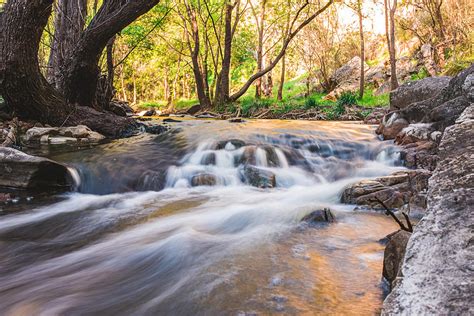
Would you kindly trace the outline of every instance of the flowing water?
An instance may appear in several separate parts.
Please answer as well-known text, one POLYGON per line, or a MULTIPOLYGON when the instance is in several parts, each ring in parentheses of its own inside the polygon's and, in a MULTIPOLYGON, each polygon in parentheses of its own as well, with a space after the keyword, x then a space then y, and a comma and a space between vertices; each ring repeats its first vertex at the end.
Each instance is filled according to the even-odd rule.
POLYGON ((193 120, 174 124, 178 129, 160 136, 144 135, 78 151, 51 152, 50 157, 73 166, 78 192, 59 196, 53 201, 33 200, 14 210, 4 207, 0 217, 0 315, 226 315, 375 314, 380 310, 383 294, 381 278, 383 246, 377 241, 397 229, 390 219, 374 212, 353 211, 353 207, 340 204, 339 199, 344 187, 361 179, 390 174, 399 168, 397 148, 390 144, 378 141, 372 127, 355 123, 276 121, 251 121, 241 124, 218 121, 193 120), (253 187, 245 177, 245 164, 275 175, 276 188, 266 189, 253 187), (325 225, 309 225, 300 221, 306 214, 325 207, 332 208, 338 222, 325 225), (192 186, 196 176, 205 174, 216 186, 192 186))

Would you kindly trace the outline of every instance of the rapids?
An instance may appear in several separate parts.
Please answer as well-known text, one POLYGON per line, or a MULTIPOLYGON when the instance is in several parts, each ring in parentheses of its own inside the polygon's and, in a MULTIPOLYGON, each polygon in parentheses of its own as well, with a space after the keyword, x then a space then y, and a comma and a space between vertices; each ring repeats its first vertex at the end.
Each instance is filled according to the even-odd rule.
POLYGON ((381 276, 383 248, 377 241, 397 229, 389 218, 373 212, 352 211, 353 206, 341 205, 339 199, 344 187, 361 179, 385 175, 402 168, 397 148, 390 143, 377 141, 372 127, 356 123, 291 121, 250 121, 239 125, 223 121, 190 120, 174 124, 175 130, 159 136, 143 135, 79 151, 67 149, 47 151, 47 155, 70 166, 77 183, 77 192, 58 196, 54 200, 21 202, 21 208, 0 207, 0 315, 196 315, 311 314, 374 314, 380 309, 383 297, 381 276), (276 188, 262 189, 249 185, 241 171, 248 164, 275 175, 276 188), (300 221, 302 217, 321 207, 331 207, 337 219, 336 223, 314 227, 300 221), (192 186, 194 176, 206 174, 215 178, 216 186, 192 186))

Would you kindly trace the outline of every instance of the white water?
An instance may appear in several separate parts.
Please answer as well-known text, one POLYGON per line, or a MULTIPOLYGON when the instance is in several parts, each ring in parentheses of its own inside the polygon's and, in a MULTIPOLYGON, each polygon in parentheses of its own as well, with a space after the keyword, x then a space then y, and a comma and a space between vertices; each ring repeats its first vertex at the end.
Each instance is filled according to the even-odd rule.
MULTIPOLYGON (((345 186, 360 179, 389 174, 397 169, 398 153, 391 147, 377 143, 369 128, 341 125, 331 137, 298 136, 296 140, 304 140, 303 146, 294 143, 295 138, 273 137, 258 141, 243 135, 246 145, 239 147, 226 140, 220 147, 217 140, 204 139, 166 171, 166 190, 102 195, 74 193, 54 204, 0 217, 0 314, 15 315, 74 315, 97 314, 126 315, 175 315, 260 313, 265 314, 280 312, 287 314, 314 313, 336 314, 349 311, 350 305, 362 313, 374 313, 380 305, 380 266, 382 247, 375 242, 395 229, 393 224, 383 216, 367 213, 355 214, 351 207, 339 204, 340 195, 345 186), (244 154, 248 150, 246 161, 275 174, 277 185, 276 189, 259 189, 243 184, 241 172, 244 154), (312 228, 300 223, 301 218, 314 210, 329 206, 335 212, 338 222, 326 227, 312 228), (202 173, 216 175, 217 186, 190 187, 192 177, 202 173), (210 164, 205 158, 210 154, 215 155, 215 163, 210 164), (316 144, 325 150, 316 151, 307 149, 316 144), (275 159, 270 159, 267 149, 273 147, 275 159), (355 149, 348 147, 352 141, 361 145, 355 149)), ((193 134, 193 125, 183 131, 193 134)), ((116 166, 126 173, 125 166, 116 166)))

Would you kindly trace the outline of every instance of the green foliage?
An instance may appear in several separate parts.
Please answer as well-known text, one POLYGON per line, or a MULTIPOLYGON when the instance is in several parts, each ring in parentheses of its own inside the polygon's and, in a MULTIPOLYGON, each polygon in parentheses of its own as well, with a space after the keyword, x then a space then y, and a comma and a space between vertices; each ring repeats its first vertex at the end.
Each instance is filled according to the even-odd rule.
POLYGON ((259 110, 266 108, 269 108, 272 104, 273 103, 271 99, 258 99, 244 98, 246 99, 242 99, 241 106, 241 112, 242 116, 247 117, 251 116, 253 114, 259 110))
POLYGON ((386 94, 374 95, 375 90, 371 89, 367 89, 362 99, 359 99, 357 103, 361 106, 367 107, 371 107, 388 106, 389 104, 389 95, 387 92, 386 94))
POLYGON ((425 67, 423 67, 417 72, 419 73, 413 74, 411 76, 411 80, 414 81, 423 79, 429 77, 430 75, 425 67))
POLYGON ((306 109, 310 109, 318 107, 318 103, 314 97, 308 97, 305 101, 304 108, 306 109))
POLYGON ((156 102, 143 102, 138 105, 138 108, 143 109, 147 109, 151 108, 160 109, 164 108, 166 105, 164 103, 156 102))
POLYGON ((355 93, 351 92, 343 92, 341 96, 338 99, 336 103, 336 105, 340 107, 351 106, 357 105, 357 96, 355 93))

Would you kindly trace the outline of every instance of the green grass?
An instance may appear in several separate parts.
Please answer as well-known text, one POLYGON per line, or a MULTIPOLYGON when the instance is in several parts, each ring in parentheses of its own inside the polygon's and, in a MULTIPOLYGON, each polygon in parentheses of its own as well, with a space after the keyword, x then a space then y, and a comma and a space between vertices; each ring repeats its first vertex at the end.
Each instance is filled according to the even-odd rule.
MULTIPOLYGON (((290 112, 294 110, 305 110, 318 109, 335 118, 341 114, 345 105, 343 106, 336 101, 325 100, 326 93, 313 93, 307 97, 304 96, 306 91, 305 76, 300 77, 286 82, 283 89, 283 100, 280 101, 276 98, 278 86, 274 86, 272 97, 255 99, 255 86, 251 86, 245 95, 240 98, 239 101, 233 104, 228 104, 220 107, 214 110, 221 112, 236 112, 239 106, 243 116, 252 116, 264 109, 269 109, 276 114, 282 114, 290 112)), ((374 95, 374 89, 367 88, 362 99, 356 99, 358 105, 369 109, 365 112, 370 112, 370 108, 381 106, 387 106, 389 103, 389 95, 385 94, 377 96, 374 95)), ((174 106, 176 110, 185 110, 198 103, 197 99, 180 99, 174 102, 174 106)), ((162 100, 157 102, 148 102, 140 104, 140 108, 146 108, 153 107, 162 109, 167 106, 162 100)))

